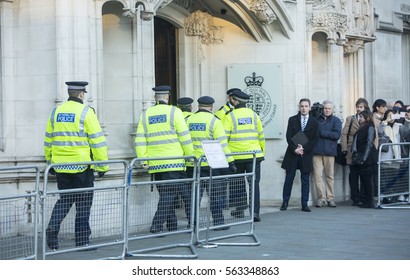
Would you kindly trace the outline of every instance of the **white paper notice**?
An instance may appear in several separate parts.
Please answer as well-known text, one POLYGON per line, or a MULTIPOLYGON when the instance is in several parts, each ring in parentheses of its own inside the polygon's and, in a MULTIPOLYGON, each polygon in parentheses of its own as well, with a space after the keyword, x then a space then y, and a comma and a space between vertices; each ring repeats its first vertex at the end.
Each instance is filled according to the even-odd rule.
POLYGON ((226 168, 229 166, 221 145, 219 141, 215 140, 211 140, 207 141, 202 141, 201 143, 208 162, 209 166, 214 169, 222 168, 226 168))

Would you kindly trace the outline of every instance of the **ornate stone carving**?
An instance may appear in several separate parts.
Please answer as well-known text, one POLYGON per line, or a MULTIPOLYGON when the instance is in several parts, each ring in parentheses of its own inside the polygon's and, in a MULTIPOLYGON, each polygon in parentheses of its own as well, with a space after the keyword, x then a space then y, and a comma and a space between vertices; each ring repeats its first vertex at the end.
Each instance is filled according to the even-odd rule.
POLYGON ((348 55, 354 53, 358 51, 359 49, 364 47, 364 40, 356 39, 349 39, 344 45, 344 54, 348 55))
POLYGON ((308 25, 309 30, 314 31, 321 31, 325 32, 328 36, 328 40, 332 43, 336 43, 341 44, 345 41, 345 35, 347 28, 347 16, 342 14, 327 12, 329 13, 313 13, 308 19, 308 25))
POLYGON ((207 13, 204 13, 200 11, 196 11, 186 18, 184 23, 185 25, 185 34, 188 36, 196 36, 200 37, 202 43, 207 45, 214 44, 222 44, 224 35, 222 31, 222 27, 213 25, 213 17, 207 13))
POLYGON ((372 37, 374 32, 374 23, 373 4, 373 0, 340 0, 340 11, 348 17, 348 28, 347 35, 358 36, 372 37))
MULTIPOLYGON (((373 4, 373 0, 314 0, 313 7, 313 11, 310 17, 308 17, 309 30, 313 33, 318 31, 325 32, 328 36, 328 41, 340 45, 344 45, 347 39, 358 39, 364 42, 373 41, 374 25, 373 4)), ((346 49, 345 53, 350 53, 360 48, 350 42, 346 49)))
POLYGON ((266 2, 265 0, 252 0, 252 1, 250 5, 250 9, 260 22, 264 24, 269 24, 276 20, 277 18, 274 12, 269 6, 266 2))

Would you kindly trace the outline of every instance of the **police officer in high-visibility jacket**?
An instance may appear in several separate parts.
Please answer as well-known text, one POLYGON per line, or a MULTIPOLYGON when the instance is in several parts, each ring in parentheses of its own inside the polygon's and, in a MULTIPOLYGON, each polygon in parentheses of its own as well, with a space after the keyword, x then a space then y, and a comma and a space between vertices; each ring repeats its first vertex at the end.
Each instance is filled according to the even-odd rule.
POLYGON ((215 116, 217 116, 221 121, 227 115, 229 111, 233 110, 234 106, 232 103, 232 97, 234 92, 237 91, 242 91, 238 88, 231 88, 226 92, 228 100, 228 102, 219 109, 217 110, 219 111, 215 112, 215 116))
MULTIPOLYGON (((260 192, 259 188, 260 176, 260 167, 261 163, 264 159, 265 149, 265 141, 262 123, 258 115, 251 109, 246 107, 246 103, 249 99, 249 95, 241 91, 236 91, 232 94, 234 109, 228 113, 224 119, 224 125, 230 150, 234 153, 249 152, 255 152, 256 156, 255 178, 254 189, 254 199, 250 201, 254 207, 254 221, 258 222, 261 220, 259 215, 260 205, 260 192)), ((230 196, 233 196, 234 205, 236 209, 231 211, 232 216, 240 218, 244 218, 244 211, 247 207, 246 202, 247 198, 245 182, 241 181, 230 186, 230 196)), ((252 154, 234 155, 235 163, 238 173, 252 172, 253 158, 252 154)))
MULTIPOLYGON (((215 112, 215 116, 217 116, 223 123, 223 121, 227 114, 234 109, 234 105, 232 104, 233 100, 232 96, 235 91, 242 91, 238 88, 231 88, 227 90, 226 95, 228 100, 227 103, 215 112)), ((229 168, 220 169, 221 175, 228 175, 232 174, 232 170, 231 172, 229 168)), ((223 181, 226 186, 225 190, 229 189, 227 188, 230 180, 231 179, 227 178, 223 181)), ((232 197, 230 196, 229 202, 227 201, 225 202, 230 204, 231 200, 232 197)), ((225 208, 226 204, 224 207, 225 208)))
MULTIPOLYGON (((208 140, 218 140, 220 143, 225 154, 230 154, 231 152, 228 146, 227 140, 224 128, 222 123, 212 112, 214 102, 215 102, 213 98, 209 96, 202 96, 197 100, 198 104, 198 111, 186 119, 193 143, 194 149, 194 155, 199 159, 204 153, 201 142, 208 140)), ((223 207, 224 209, 226 191, 225 186, 220 180, 213 180, 213 184, 209 187, 209 182, 204 180, 201 185, 200 190, 200 200, 198 203, 199 205, 205 188, 210 198, 210 208, 214 226, 219 226, 224 224, 223 207)), ((210 169, 207 161, 201 161, 200 177, 210 177, 210 169)), ((236 171, 233 156, 227 158, 230 168, 234 171, 236 171)), ((220 169, 213 169, 212 173, 215 177, 220 175, 220 169)), ((226 227, 218 227, 214 230, 225 230, 230 228, 225 226, 226 227)), ((188 168, 188 173, 192 173, 192 167, 188 168)))
MULTIPOLYGON (((183 178, 182 174, 186 169, 186 164, 184 159, 177 159, 165 160, 156 158, 178 156, 193 156, 193 147, 188 128, 181 110, 174 106, 168 105, 171 86, 158 86, 153 88, 155 95, 156 105, 147 109, 141 116, 139 122, 136 135, 135 144, 136 154, 138 158, 155 158, 143 163, 143 166, 148 169, 149 174, 154 174, 154 180, 171 180, 183 178)), ((177 220, 173 203, 178 192, 178 184, 168 183, 170 184, 157 184, 157 189, 159 193, 159 199, 156 212, 154 216, 150 230, 151 233, 159 233, 163 231, 163 226, 166 221, 167 230, 172 231, 177 229, 177 220)))
MULTIPOLYGON (((57 179, 57 186, 59 190, 64 190, 76 188, 92 188, 94 184, 94 171, 98 172, 99 177, 102 177, 109 168, 107 164, 84 165, 74 163, 92 161, 108 161, 106 139, 93 108, 83 104, 84 96, 88 82, 78 81, 66 82, 68 89, 69 100, 53 110, 48 120, 44 141, 44 150, 45 158, 48 164, 73 163, 72 165, 57 165, 49 172, 55 174, 57 179)), ((91 230, 89 220, 93 197, 93 191, 89 192, 61 194, 53 209, 46 233, 47 246, 52 250, 59 249, 58 238, 61 223, 74 203, 76 208, 75 229, 75 243, 77 247, 90 245, 91 230)))

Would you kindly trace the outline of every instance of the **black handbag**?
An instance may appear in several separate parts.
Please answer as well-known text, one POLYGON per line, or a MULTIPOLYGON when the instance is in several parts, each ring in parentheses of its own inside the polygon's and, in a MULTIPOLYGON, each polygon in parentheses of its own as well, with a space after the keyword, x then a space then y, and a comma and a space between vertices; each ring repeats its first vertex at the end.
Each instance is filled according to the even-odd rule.
POLYGON ((360 152, 353 152, 352 155, 352 165, 363 165, 364 161, 363 160, 364 153, 360 152))
POLYGON ((347 165, 346 156, 342 151, 341 145, 339 142, 337 145, 337 155, 335 157, 335 162, 340 165, 345 166, 347 165))

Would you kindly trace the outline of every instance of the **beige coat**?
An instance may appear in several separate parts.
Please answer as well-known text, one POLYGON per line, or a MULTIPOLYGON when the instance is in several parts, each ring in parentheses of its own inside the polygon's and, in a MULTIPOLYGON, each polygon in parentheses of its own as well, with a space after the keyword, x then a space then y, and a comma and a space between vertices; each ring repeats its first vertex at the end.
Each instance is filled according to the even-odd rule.
POLYGON ((349 166, 352 162, 352 153, 351 149, 353 141, 354 136, 356 132, 359 128, 360 126, 358 121, 357 114, 353 115, 351 115, 346 118, 345 124, 342 130, 341 142, 341 147, 343 152, 347 152, 347 153, 346 161, 349 166), (349 135, 348 133, 350 124, 353 120, 352 126, 351 127, 349 135))
MULTIPOLYGON (((380 116, 376 113, 373 113, 373 121, 375 129, 376 132, 378 131, 378 128, 382 120, 382 117, 384 116, 380 116)), ((377 150, 378 150, 379 144, 378 146, 378 142, 379 136, 378 138, 378 133, 376 133, 376 134, 375 141, 374 139, 374 144, 377 150)))

